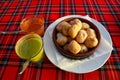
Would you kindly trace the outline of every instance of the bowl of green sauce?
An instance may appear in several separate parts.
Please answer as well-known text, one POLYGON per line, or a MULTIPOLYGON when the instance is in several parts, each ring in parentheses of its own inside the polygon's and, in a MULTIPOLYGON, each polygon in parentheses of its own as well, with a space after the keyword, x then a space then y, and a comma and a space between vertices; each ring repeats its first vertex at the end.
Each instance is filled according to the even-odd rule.
POLYGON ((42 38, 37 34, 33 33, 29 33, 31 34, 27 34, 21 37, 17 42, 15 46, 15 49, 16 53, 20 58, 28 60, 29 59, 33 62, 38 62, 42 59, 44 55, 43 46, 42 38))

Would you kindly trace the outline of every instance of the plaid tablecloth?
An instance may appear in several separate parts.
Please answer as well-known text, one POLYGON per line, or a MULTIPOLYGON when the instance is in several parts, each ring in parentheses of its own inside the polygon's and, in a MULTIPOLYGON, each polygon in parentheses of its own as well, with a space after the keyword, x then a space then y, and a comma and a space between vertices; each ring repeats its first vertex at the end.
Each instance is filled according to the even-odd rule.
POLYGON ((26 70, 22 75, 17 75, 20 71, 25 60, 20 59, 16 54, 14 48, 16 42, 22 35, 18 33, 11 34, 0 34, 0 73, 0 80, 120 80, 120 0, 0 0, 0 32, 1 33, 1 31, 19 31, 20 29, 19 25, 22 19, 25 17, 32 15, 40 15, 44 16, 45 20, 45 29, 47 29, 49 25, 57 19, 64 16, 69 15, 88 15, 92 18, 97 20, 98 21, 103 24, 110 34, 112 38, 113 44, 113 48, 114 48, 110 57, 106 63, 100 68, 99 69, 89 73, 81 74, 77 74, 69 72, 64 71, 58 68, 49 61, 47 57, 46 56, 42 63, 36 64, 30 63, 30 64, 26 70))

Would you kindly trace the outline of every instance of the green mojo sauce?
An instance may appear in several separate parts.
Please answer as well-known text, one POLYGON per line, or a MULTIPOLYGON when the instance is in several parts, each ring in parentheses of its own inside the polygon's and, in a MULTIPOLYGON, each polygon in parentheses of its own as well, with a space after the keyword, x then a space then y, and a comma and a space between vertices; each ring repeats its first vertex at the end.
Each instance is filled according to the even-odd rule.
POLYGON ((38 38, 31 38, 27 40, 21 45, 20 50, 20 55, 26 59, 29 59, 33 57, 37 54, 38 54, 38 53, 40 50, 42 46, 42 41, 38 38))

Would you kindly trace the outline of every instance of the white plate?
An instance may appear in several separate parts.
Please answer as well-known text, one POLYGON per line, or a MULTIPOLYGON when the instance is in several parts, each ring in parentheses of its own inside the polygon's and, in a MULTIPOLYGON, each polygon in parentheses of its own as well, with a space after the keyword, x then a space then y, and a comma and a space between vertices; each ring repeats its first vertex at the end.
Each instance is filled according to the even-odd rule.
POLYGON ((61 69, 69 72, 80 73, 87 73, 95 70, 99 68, 104 65, 106 61, 107 61, 111 54, 111 51, 108 53, 102 56, 100 56, 98 57, 85 62, 83 62, 78 65, 74 65, 74 67, 69 69, 70 68, 65 68, 61 66, 58 65, 56 58, 52 57, 55 56, 55 54, 60 54, 56 49, 52 40, 52 35, 49 34, 51 30, 53 30, 56 25, 63 20, 69 18, 74 18, 72 17, 76 18, 74 17, 79 18, 83 18, 89 20, 89 19, 92 20, 92 21, 97 27, 98 25, 98 29, 100 30, 100 32, 105 39, 111 44, 109 45, 112 45, 112 41, 110 36, 108 32, 104 27, 104 26, 97 21, 93 19, 88 16, 73 15, 69 15, 69 16, 62 17, 58 19, 50 25, 49 26, 47 29, 43 38, 44 46, 44 48, 46 55, 51 62, 55 65, 61 69))

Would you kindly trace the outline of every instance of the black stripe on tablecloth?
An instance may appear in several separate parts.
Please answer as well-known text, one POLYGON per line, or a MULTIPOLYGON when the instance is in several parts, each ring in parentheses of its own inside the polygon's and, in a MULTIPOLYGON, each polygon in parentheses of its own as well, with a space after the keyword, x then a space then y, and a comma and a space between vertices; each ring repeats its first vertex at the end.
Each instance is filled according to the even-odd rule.
POLYGON ((12 2, 9 1, 9 4, 4 8, 2 13, 0 17, 0 21, 2 17, 5 17, 3 16, 7 13, 6 12, 9 8, 12 3, 12 2))
POLYGON ((119 27, 120 25, 120 19, 118 19, 118 18, 115 14, 114 7, 110 4, 108 0, 106 0, 107 5, 110 10, 112 15, 113 15, 116 21, 116 23, 119 27))
POLYGON ((71 14, 73 15, 77 14, 76 13, 75 3, 74 0, 72 0, 71 3, 71 14))
POLYGON ((43 0, 39 0, 39 2, 38 3, 35 11, 34 14, 37 15, 42 12, 38 11, 41 9, 39 8, 43 8, 41 4, 41 1, 43 0))
POLYGON ((97 9, 97 13, 98 13, 102 21, 105 22, 106 26, 107 24, 105 21, 105 20, 103 16, 104 14, 102 12, 101 8, 99 7, 101 7, 96 0, 94 0, 94 3, 96 4, 94 4, 97 9))
POLYGON ((86 11, 86 15, 90 15, 91 12, 90 12, 88 7, 89 3, 88 5, 86 0, 83 0, 85 11, 86 9, 85 13, 86 11))
POLYGON ((64 7, 63 0, 60 0, 60 14, 59 12, 60 17, 62 17, 64 13, 64 7))

